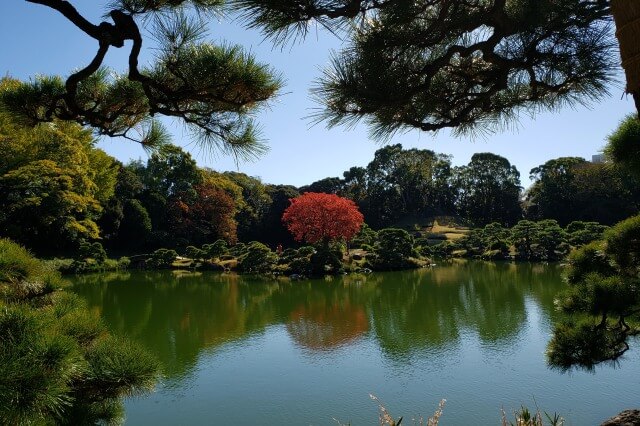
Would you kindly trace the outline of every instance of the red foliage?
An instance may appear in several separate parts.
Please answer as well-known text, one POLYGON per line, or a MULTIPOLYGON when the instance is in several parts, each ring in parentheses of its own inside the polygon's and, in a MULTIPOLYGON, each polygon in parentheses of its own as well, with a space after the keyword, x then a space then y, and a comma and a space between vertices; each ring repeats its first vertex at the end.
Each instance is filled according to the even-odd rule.
POLYGON ((208 242, 217 239, 223 239, 230 243, 235 243, 237 239, 236 229, 237 225, 234 218, 236 207, 234 200, 224 191, 205 182, 194 187, 195 194, 178 194, 183 195, 182 199, 178 197, 170 202, 168 208, 168 214, 172 230, 177 235, 183 237, 194 243, 208 242))
POLYGON ((282 219, 297 241, 304 241, 311 244, 333 241, 344 239, 348 241, 355 236, 360 229, 364 221, 363 215, 359 211, 355 203, 348 199, 332 194, 307 192, 298 197, 291 199, 291 204, 284 212, 282 219))

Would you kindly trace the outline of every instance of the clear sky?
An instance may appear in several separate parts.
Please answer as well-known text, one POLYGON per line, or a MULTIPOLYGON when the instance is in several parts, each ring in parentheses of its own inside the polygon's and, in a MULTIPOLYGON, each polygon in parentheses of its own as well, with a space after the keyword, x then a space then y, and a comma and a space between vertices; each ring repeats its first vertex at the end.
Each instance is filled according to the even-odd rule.
MULTIPOLYGON (((337 128, 328 130, 321 125, 312 126, 305 118, 318 106, 310 98, 308 90, 328 61, 331 50, 340 48, 343 41, 322 31, 314 31, 303 41, 283 49, 275 47, 257 32, 246 30, 241 24, 227 19, 211 22, 209 37, 213 42, 227 42, 241 45, 253 52, 260 61, 268 63, 285 78, 286 84, 280 96, 258 118, 271 151, 256 162, 235 164, 233 159, 203 151, 193 144, 178 122, 169 122, 176 143, 192 153, 200 165, 222 171, 237 170, 260 178, 267 183, 302 185, 327 177, 339 176, 352 166, 365 166, 380 146, 369 139, 366 126, 360 125, 353 129, 337 128)), ((620 73, 619 83, 611 87, 609 97, 588 109, 584 107, 566 108, 558 112, 540 114, 534 119, 523 116, 517 128, 472 141, 466 138, 453 138, 446 130, 436 135, 416 131, 397 136, 391 142, 453 155, 453 165, 466 164, 475 152, 492 152, 508 158, 520 170, 524 187, 530 184, 528 174, 530 169, 550 159, 562 156, 580 156, 589 159, 603 148, 606 137, 626 115, 634 111, 632 99, 623 94, 623 77, 620 73)), ((46 7, 21 0, 3 0, 0 4, 0 73, 25 80, 38 74, 58 74, 66 76, 74 69, 85 67, 95 55, 97 44, 56 12, 46 7)), ((147 154, 134 142, 105 138, 98 145, 112 155, 125 162, 131 159, 146 159, 147 154)), ((99 22, 104 2, 71 0, 80 12, 94 22, 99 22)), ((124 72, 129 45, 121 49, 110 49, 106 64, 118 71, 124 72)), ((149 43, 141 61, 150 61, 149 43)))

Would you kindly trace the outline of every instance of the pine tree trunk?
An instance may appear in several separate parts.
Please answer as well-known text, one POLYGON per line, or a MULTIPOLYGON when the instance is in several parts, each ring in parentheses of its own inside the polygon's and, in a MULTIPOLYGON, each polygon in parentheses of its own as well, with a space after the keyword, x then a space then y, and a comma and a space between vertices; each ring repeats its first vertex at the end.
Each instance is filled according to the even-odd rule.
POLYGON ((627 83, 626 90, 628 93, 632 94, 640 117, 640 1, 636 0, 611 0, 611 9, 617 29, 616 36, 619 42, 622 61, 622 65, 625 71, 627 83))

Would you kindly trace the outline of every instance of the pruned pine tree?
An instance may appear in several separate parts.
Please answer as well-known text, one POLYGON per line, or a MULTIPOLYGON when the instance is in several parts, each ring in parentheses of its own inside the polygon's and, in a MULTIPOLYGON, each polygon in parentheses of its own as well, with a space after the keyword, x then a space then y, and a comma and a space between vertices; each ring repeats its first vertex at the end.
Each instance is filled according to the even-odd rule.
POLYGON ((231 4, 242 10, 250 26, 262 28, 265 34, 279 41, 289 40, 294 34, 305 34, 311 21, 343 35, 349 40, 348 46, 336 54, 313 90, 322 106, 314 118, 331 126, 354 123, 363 120, 368 123, 373 137, 386 138, 397 132, 417 128, 428 132, 452 127, 457 135, 496 130, 510 123, 523 113, 533 114, 542 110, 554 110, 565 105, 589 103, 605 95, 620 60, 612 29, 612 16, 608 0, 337 0, 231 0, 231 4))
POLYGON ((154 117, 167 116, 183 121, 199 142, 245 159, 261 153, 265 150, 252 114, 276 94, 282 83, 280 77, 268 66, 257 62, 252 55, 238 46, 214 45, 204 41, 206 33, 206 17, 219 11, 223 0, 115 0, 106 6, 105 22, 93 23, 86 19, 72 3, 62 0, 26 0, 52 9, 61 14, 98 44, 95 56, 86 67, 70 74, 66 79, 56 76, 42 76, 27 82, 16 83, 2 91, 1 98, 7 109, 31 125, 57 119, 74 121, 93 128, 98 135, 119 136, 140 142, 144 147, 155 148, 168 141, 166 130, 154 117), (105 55, 112 48, 122 48, 129 42, 128 70, 119 74, 104 66, 105 55), (140 66, 139 61, 144 39, 155 38, 154 61, 149 67, 140 66))
POLYGON ((314 22, 348 41, 345 48, 335 54, 312 90, 322 107, 312 117, 331 126, 367 121, 375 138, 382 139, 412 128, 432 132, 451 127, 457 135, 500 129, 525 114, 598 100, 606 94, 620 61, 612 29, 613 18, 626 29, 618 32, 628 81, 627 90, 638 100, 634 64, 640 61, 633 32, 638 18, 632 1, 582 0, 113 0, 107 7, 106 21, 94 24, 83 17, 71 3, 63 0, 27 0, 56 10, 99 43, 98 51, 89 65, 65 78, 43 77, 5 91, 2 97, 9 108, 32 123, 60 118, 91 126, 100 134, 136 139, 150 147, 162 142, 165 132, 152 118, 161 114, 183 120, 204 142, 245 158, 263 151, 251 113, 275 95, 282 82, 269 67, 258 63, 239 47, 215 46, 203 42, 206 15, 228 9, 240 14, 249 27, 259 28, 278 44, 303 37, 314 22), (102 66, 108 49, 123 47, 126 40, 132 42, 127 73, 115 75, 102 66), (138 64, 144 33, 156 38, 159 44, 154 64, 146 69, 138 64))
POLYGON ((640 261, 640 216, 635 216, 619 223, 605 232, 603 240, 590 243, 573 252, 570 256, 567 280, 570 286, 568 290, 560 294, 556 302, 559 307, 570 315, 566 320, 556 324, 553 336, 547 347, 547 361, 553 367, 568 370, 575 367, 591 370, 596 365, 603 362, 616 361, 627 352, 632 337, 639 334, 640 296, 638 292, 640 261))

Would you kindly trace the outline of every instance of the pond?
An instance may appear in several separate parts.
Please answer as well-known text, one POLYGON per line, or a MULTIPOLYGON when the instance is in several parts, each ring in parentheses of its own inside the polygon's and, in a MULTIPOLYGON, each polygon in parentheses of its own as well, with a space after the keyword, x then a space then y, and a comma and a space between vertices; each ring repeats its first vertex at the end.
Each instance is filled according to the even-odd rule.
POLYGON ((271 280, 216 273, 126 272, 76 277, 74 290, 86 299, 91 309, 100 313, 114 333, 139 341, 158 357, 163 366, 163 379, 154 393, 126 400, 127 425, 223 424, 238 425, 334 425, 338 424, 369 425, 378 424, 377 404, 368 395, 375 394, 394 417, 404 416, 407 426, 414 419, 431 416, 441 399, 447 399, 441 425, 499 425, 503 407, 511 421, 513 410, 523 405, 562 415, 568 425, 594 425, 624 409, 637 407, 640 387, 640 354, 632 349, 617 366, 600 366, 593 372, 562 373, 547 367, 544 352, 554 322, 559 316, 552 305, 555 296, 564 286, 559 265, 461 262, 412 271, 336 277, 331 279, 303 281, 271 280))

